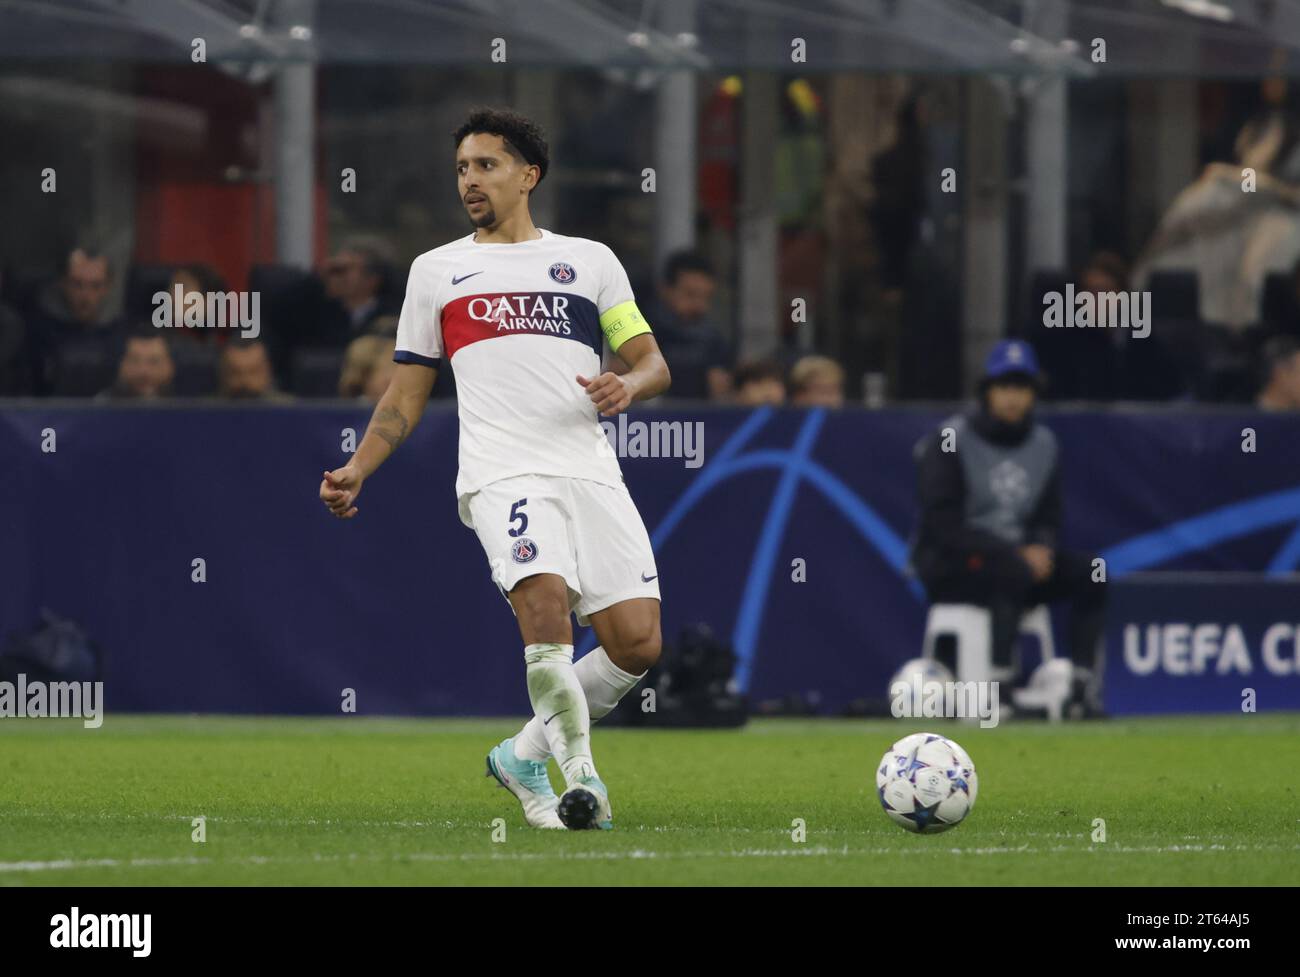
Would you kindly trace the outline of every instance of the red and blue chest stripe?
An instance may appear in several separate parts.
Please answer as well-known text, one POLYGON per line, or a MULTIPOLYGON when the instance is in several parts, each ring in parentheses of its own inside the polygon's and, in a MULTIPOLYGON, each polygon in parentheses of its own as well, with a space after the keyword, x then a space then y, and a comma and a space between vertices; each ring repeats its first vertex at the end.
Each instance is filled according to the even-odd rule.
POLYGON ((444 356, 449 359, 461 348, 484 340, 513 335, 539 335, 580 342, 590 348, 599 356, 602 348, 602 337, 596 305, 590 298, 570 292, 516 292, 486 293, 458 297, 443 306, 441 316, 444 356))

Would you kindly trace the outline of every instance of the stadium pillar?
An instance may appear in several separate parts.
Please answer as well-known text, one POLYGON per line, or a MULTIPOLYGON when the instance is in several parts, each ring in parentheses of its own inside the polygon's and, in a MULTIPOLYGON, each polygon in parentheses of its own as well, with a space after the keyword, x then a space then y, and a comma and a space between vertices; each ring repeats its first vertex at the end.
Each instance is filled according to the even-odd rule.
POLYGON ((276 134, 275 179, 277 254, 279 262, 299 268, 311 268, 313 261, 314 212, 313 200, 315 119, 314 67, 309 64, 288 64, 280 67, 275 83, 276 134))
POLYGON ((964 228, 962 368, 968 391, 974 389, 986 351, 1005 333, 1007 314, 1007 95, 994 81, 971 77, 965 87, 966 174, 960 184, 966 196, 964 228))
MULTIPOLYGON (((514 103, 518 111, 540 125, 552 138, 558 132, 556 110, 557 101, 556 80, 557 71, 548 67, 535 69, 520 69, 515 74, 515 88, 514 103)), ((542 185, 529 201, 531 215, 536 226, 550 229, 555 228, 559 190, 552 175, 552 182, 542 185)), ((553 153, 556 147, 552 144, 553 153)))
MULTIPOLYGON (((664 73, 659 84, 655 105, 654 128, 654 165, 656 173, 655 213, 655 270, 661 269, 668 255, 677 250, 695 246, 696 191, 698 114, 695 72, 687 70, 673 70, 664 73)), ((673 37, 693 36, 696 29, 695 0, 683 0, 677 3, 665 4, 660 8, 658 28, 673 37)))
MULTIPOLYGON (((1064 268, 1068 265, 1067 240, 1067 133, 1068 117, 1067 84, 1063 77, 1048 75, 1036 80, 1026 101, 1026 151, 1025 266, 1016 277, 1018 284, 1031 270, 1064 268)), ((1059 41, 1065 36, 1067 24, 1066 4, 1060 0, 1048 0, 1036 8, 1030 29, 1046 40, 1059 41)))
MULTIPOLYGON (((274 175, 277 259, 283 264, 305 269, 313 266, 315 209, 315 65, 309 60, 281 62, 274 83, 275 128, 275 162, 274 175)), ((276 21, 285 28, 310 31, 314 24, 314 3, 310 0, 281 0, 276 9, 276 21)))
POLYGON ((738 232, 739 296, 739 316, 738 343, 740 360, 756 359, 773 353, 777 344, 779 307, 777 303, 778 257, 777 226, 775 207, 775 147, 778 133, 780 77, 771 72, 749 71, 744 76, 741 110, 740 199, 738 232))

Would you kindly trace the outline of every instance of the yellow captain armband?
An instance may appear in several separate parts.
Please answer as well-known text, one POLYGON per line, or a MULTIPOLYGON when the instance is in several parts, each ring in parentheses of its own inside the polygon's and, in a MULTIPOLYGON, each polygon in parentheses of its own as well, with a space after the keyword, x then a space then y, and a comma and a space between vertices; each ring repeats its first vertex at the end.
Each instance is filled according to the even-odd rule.
POLYGON ((637 307, 635 301, 629 300, 611 308, 599 316, 600 325, 612 351, 616 352, 625 341, 638 335, 652 331, 637 307))

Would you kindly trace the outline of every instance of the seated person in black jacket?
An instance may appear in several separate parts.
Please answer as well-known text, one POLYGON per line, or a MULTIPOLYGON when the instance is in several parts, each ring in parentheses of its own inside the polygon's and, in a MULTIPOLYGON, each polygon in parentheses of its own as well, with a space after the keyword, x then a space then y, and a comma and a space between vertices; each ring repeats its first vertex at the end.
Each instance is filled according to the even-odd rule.
POLYGON ((991 610, 993 665, 1009 667, 1022 613, 1031 606, 1063 600, 1071 602, 1070 654, 1079 676, 1087 683, 1086 706, 1098 712, 1106 583, 1095 579, 1091 556, 1060 550, 1061 492, 1058 444, 1052 431, 1034 421, 1033 410, 1041 378, 1032 347, 1020 340, 1004 340, 989 353, 980 387, 980 406, 972 413, 945 421, 939 432, 917 444, 921 516, 912 554, 912 565, 934 603, 975 603, 991 610))
POLYGON ((72 345, 97 347, 107 357, 120 337, 122 322, 109 300, 113 287, 113 275, 108 256, 88 245, 68 251, 61 276, 47 285, 27 314, 29 370, 35 393, 43 395, 54 392, 59 376, 61 352, 72 345))

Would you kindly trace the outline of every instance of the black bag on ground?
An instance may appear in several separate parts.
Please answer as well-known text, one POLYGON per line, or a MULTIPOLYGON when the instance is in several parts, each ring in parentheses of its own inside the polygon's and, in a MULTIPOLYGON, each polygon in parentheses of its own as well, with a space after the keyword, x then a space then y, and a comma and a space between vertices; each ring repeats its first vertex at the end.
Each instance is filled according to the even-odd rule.
POLYGON ((683 628, 676 643, 665 646, 660 662, 645 679, 629 692, 611 714, 600 722, 605 725, 667 727, 732 727, 744 725, 747 718, 747 699, 735 691, 732 681, 736 660, 732 647, 717 637, 708 625, 700 623, 683 628))

